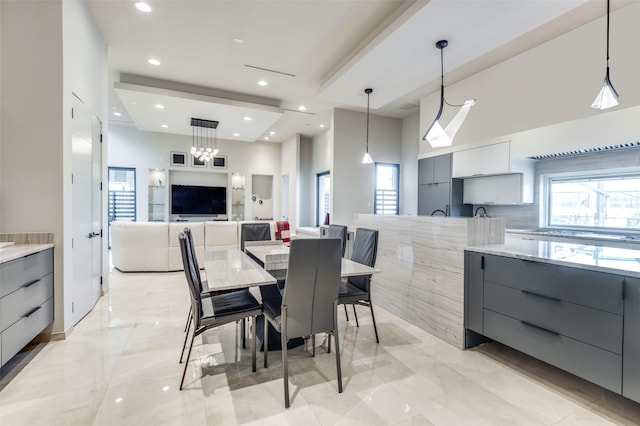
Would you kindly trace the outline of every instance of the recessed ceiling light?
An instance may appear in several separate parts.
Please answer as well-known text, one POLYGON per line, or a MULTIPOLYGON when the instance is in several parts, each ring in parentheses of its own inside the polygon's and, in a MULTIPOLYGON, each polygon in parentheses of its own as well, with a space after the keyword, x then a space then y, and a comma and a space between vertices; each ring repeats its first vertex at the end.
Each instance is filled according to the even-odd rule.
POLYGON ((252 119, 251 117, 247 116, 245 116, 244 119, 246 121, 251 121, 252 119))
POLYGON ((165 124, 162 124, 161 127, 164 128, 168 128, 169 126, 165 124))
POLYGON ((320 124, 320 128, 324 128, 326 126, 324 124, 320 124))
POLYGON ((234 38, 234 42, 238 43, 239 44, 243 44, 244 42, 244 40, 240 38, 234 38))
POLYGON ((148 60, 148 62, 149 64, 157 66, 160 65, 160 61, 158 59, 152 58, 148 60))
POLYGON ((260 80, 258 83, 258 85, 263 86, 263 87, 268 86, 268 82, 264 80, 260 80))
POLYGON ((236 137, 240 136, 240 134, 236 132, 237 133, 233 133, 233 136, 236 137))
POLYGON ((153 9, 147 3, 143 2, 136 2, 135 5, 135 7, 139 10, 147 13, 152 11, 153 9))
POLYGON ((274 131, 270 131, 269 134, 273 136, 274 135, 277 133, 274 131))
POLYGON ((265 135, 264 140, 269 140, 269 138, 270 137, 266 136, 265 135))
POLYGON ((306 107, 303 105, 302 105, 298 107, 298 110, 301 111, 306 111, 306 107))
POLYGON ((156 104, 155 107, 159 109, 163 109, 165 108, 164 105, 160 104, 156 104))
POLYGON ((114 112, 113 114, 114 116, 118 116, 119 117, 123 115, 119 112, 114 112))

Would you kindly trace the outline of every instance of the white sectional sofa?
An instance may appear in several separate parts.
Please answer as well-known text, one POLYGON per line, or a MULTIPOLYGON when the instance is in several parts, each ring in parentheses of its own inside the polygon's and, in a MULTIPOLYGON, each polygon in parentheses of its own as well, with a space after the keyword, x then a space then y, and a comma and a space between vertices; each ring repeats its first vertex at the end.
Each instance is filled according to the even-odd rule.
MULTIPOLYGON (((116 221, 111 223, 111 249, 113 266, 124 272, 137 272, 178 271, 184 269, 177 236, 188 226, 192 232, 198 258, 201 259, 205 251, 240 247, 240 240, 241 224, 246 222, 209 221, 205 222, 134 222, 116 221)), ((276 226, 274 221, 268 221, 271 228, 271 238, 275 241, 275 232, 276 226)))

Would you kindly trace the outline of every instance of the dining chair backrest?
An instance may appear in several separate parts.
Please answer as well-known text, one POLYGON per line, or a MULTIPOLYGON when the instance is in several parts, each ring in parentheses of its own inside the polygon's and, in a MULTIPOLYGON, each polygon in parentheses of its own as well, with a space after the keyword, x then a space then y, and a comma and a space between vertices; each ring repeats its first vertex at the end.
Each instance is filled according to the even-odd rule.
POLYGON ((337 238, 341 239, 342 249, 341 247, 342 253, 342 257, 344 257, 346 248, 347 236, 347 226, 341 225, 332 224, 328 226, 328 227, 324 235, 325 237, 330 238, 337 238))
POLYGON ((286 281, 282 303, 286 308, 287 338, 291 338, 312 335, 317 333, 335 330, 334 304, 338 297, 341 268, 341 243, 339 239, 329 238, 312 238, 291 240, 286 281))
POLYGON ((191 258, 190 249, 188 245, 188 239, 184 233, 180 233, 178 237, 180 246, 186 280, 188 285, 191 300, 194 320, 196 329, 200 326, 200 321, 202 317, 201 294, 201 289, 202 285, 191 258))
POLYGON ((186 238, 187 245, 189 249, 190 256, 193 261, 193 263, 197 276, 201 278, 199 265, 195 248, 195 244, 194 242, 193 235, 190 228, 186 227, 183 231, 186 238))
POLYGON ((271 240, 271 225, 266 222, 261 223, 243 223, 241 226, 241 250, 244 251, 245 249, 245 241, 264 241, 271 240))
MULTIPOLYGON (((376 262, 378 241, 378 231, 365 228, 357 228, 351 258, 354 261, 374 268, 376 262)), ((371 275, 366 276, 357 276, 349 277, 348 281, 362 290, 368 292, 370 283, 371 275)))

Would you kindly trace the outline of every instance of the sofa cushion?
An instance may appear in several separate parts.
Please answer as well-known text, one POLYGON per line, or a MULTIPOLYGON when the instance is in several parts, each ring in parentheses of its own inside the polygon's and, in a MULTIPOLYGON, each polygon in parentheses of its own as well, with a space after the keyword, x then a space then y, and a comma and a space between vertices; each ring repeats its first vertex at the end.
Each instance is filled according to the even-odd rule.
POLYGON ((238 227, 238 222, 216 221, 209 221, 204 223, 204 235, 205 239, 204 244, 204 249, 208 251, 211 250, 227 249, 232 248, 239 248, 238 227))
POLYGON ((168 258, 169 244, 168 223, 160 222, 132 222, 116 221, 111 223, 111 241, 113 266, 122 271, 169 271, 168 258))

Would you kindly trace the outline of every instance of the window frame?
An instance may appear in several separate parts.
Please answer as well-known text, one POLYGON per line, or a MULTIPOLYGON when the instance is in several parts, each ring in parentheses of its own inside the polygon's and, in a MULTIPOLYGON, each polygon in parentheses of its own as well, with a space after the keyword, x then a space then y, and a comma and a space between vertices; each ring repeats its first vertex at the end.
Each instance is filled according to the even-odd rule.
POLYGON ((541 218, 540 225, 545 228, 561 230, 590 232, 606 234, 640 235, 640 228, 609 227, 601 226, 591 226, 552 224, 551 221, 551 199, 552 195, 551 191, 552 183, 565 181, 566 182, 593 181, 604 179, 623 179, 633 178, 640 179, 640 169, 635 167, 633 168, 625 168, 614 170, 597 170, 556 173, 552 173, 540 176, 541 189, 540 194, 540 216, 541 218))

